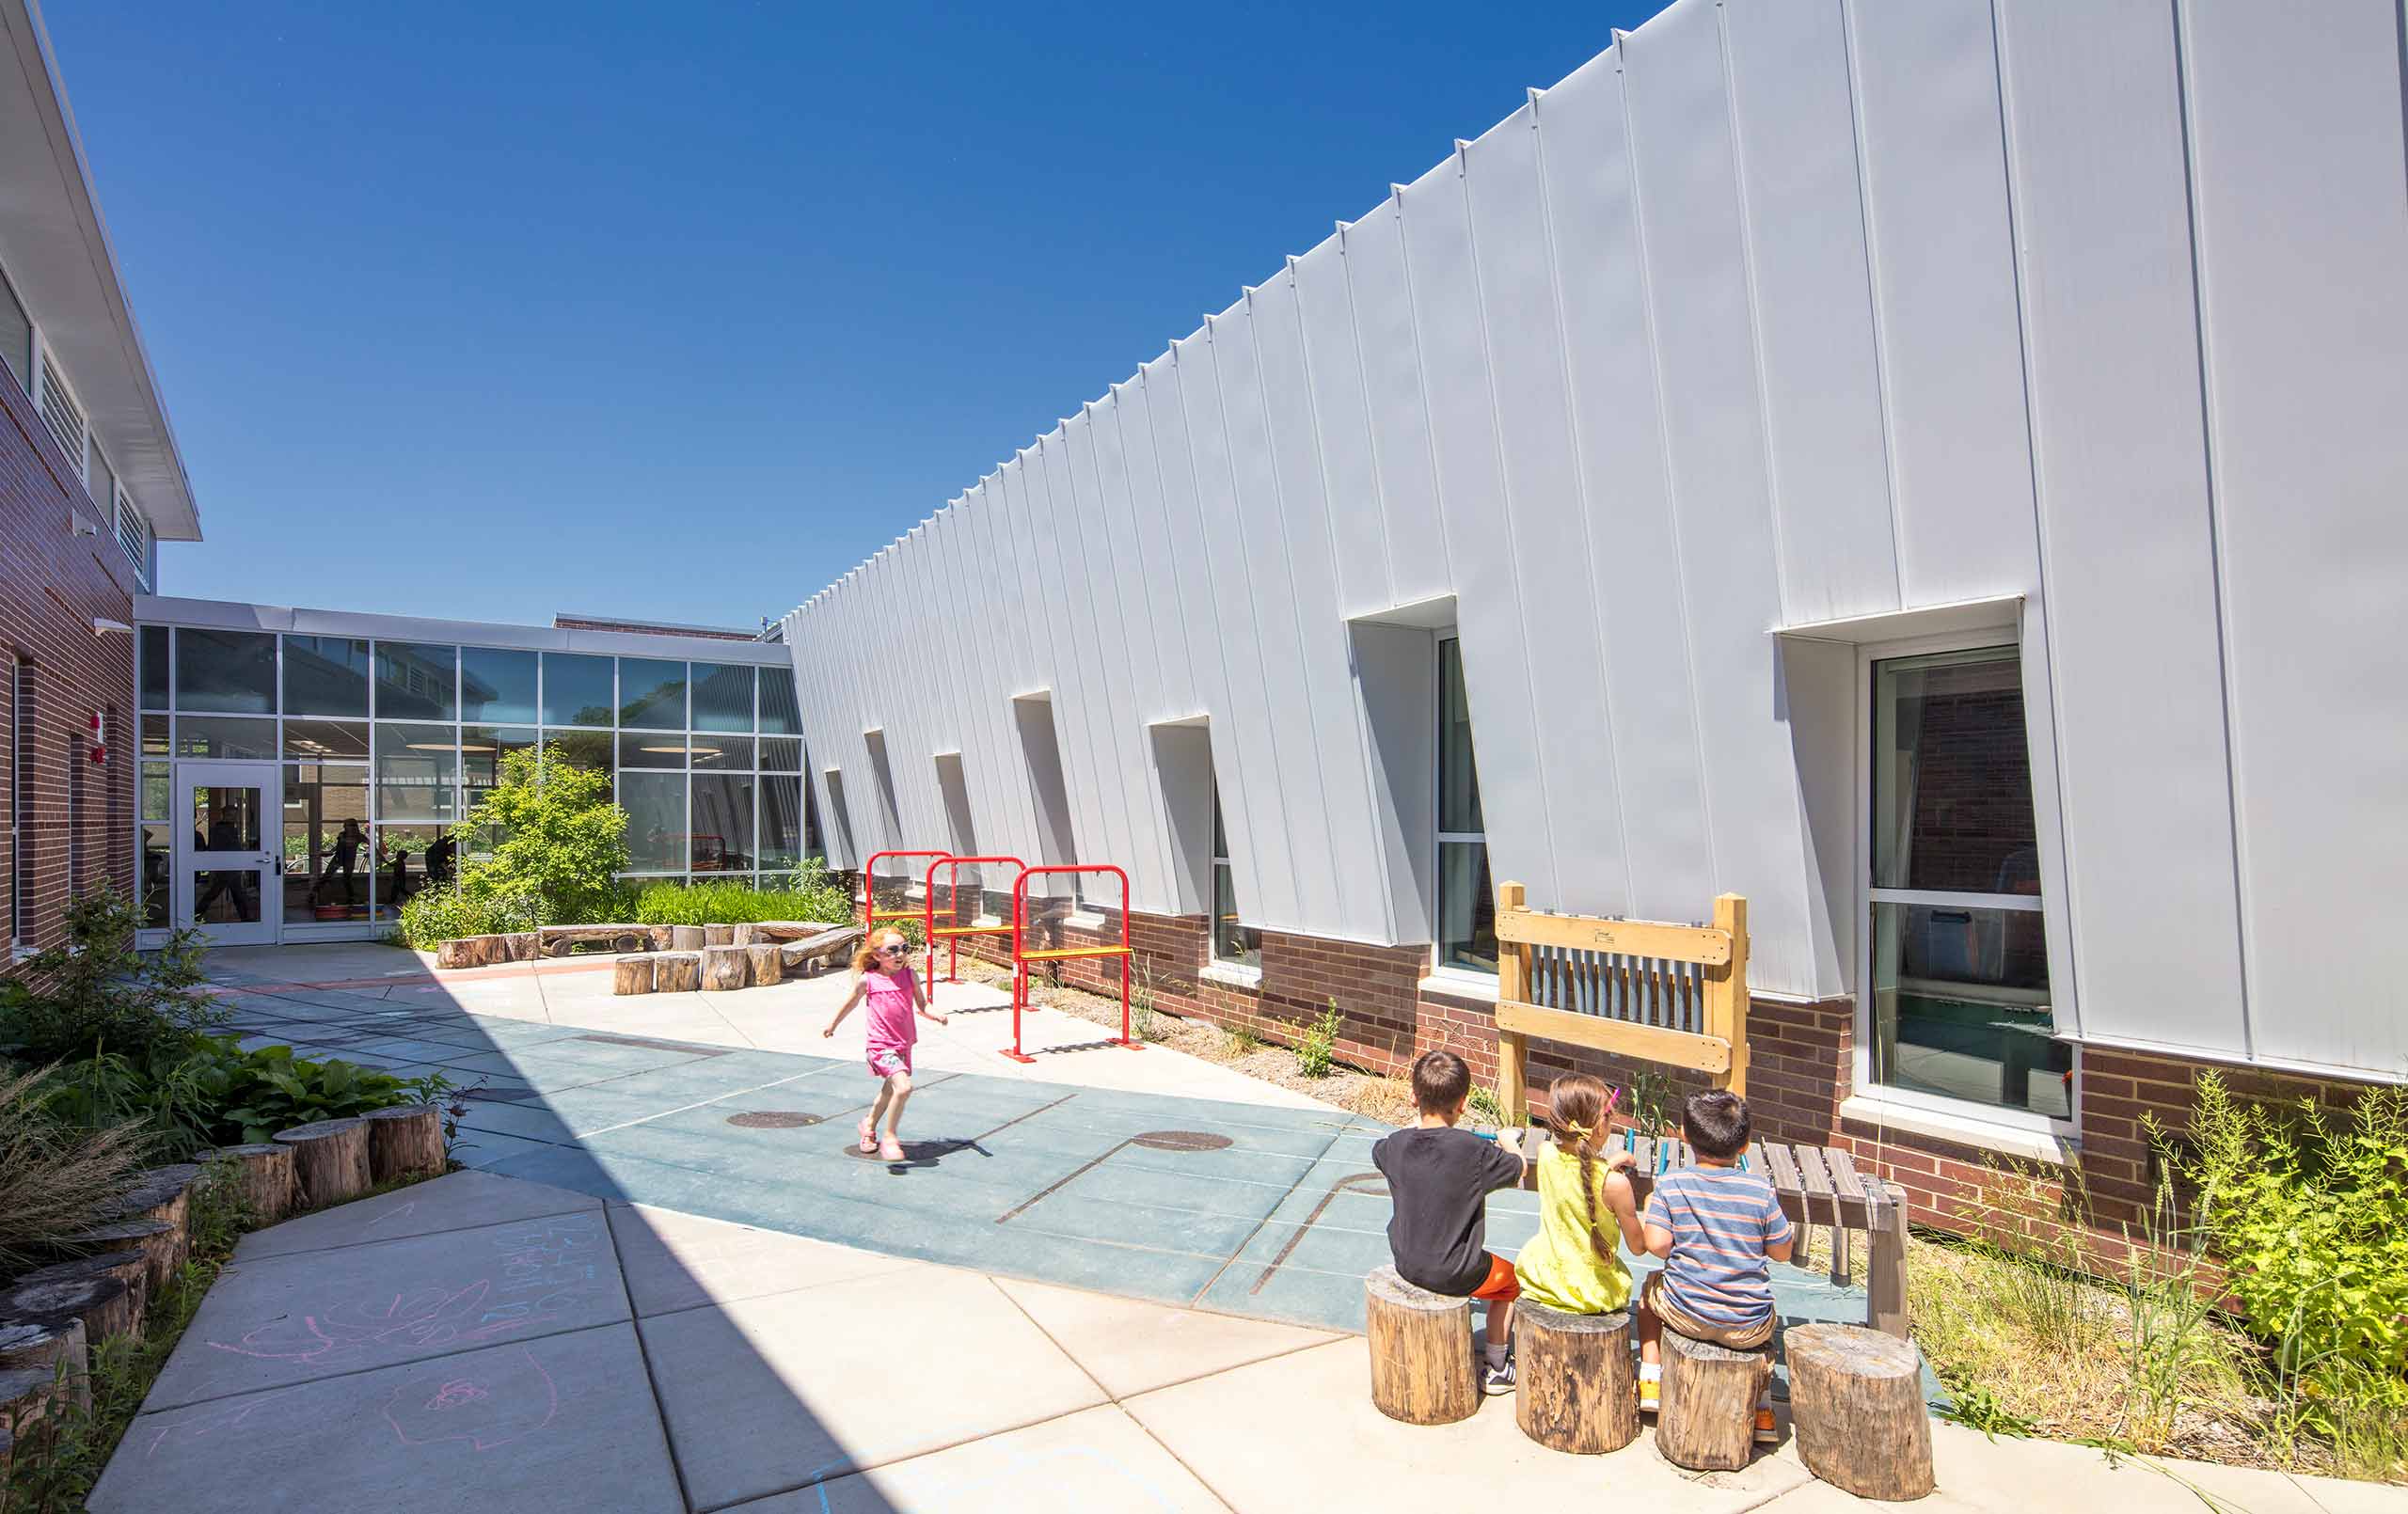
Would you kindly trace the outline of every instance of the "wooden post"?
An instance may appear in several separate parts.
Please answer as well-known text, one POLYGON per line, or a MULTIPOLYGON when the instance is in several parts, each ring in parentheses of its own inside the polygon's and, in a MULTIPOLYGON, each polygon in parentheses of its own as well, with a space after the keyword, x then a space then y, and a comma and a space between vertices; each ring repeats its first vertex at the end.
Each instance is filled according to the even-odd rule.
POLYGON ((1515 1419, 1525 1436, 1554 1450, 1578 1454, 1602 1454, 1621 1449, 1638 1435, 1639 1420, 1631 1349, 1631 1317, 1625 1312, 1589 1316, 1565 1314, 1524 1300, 1513 1316, 1513 1347, 1517 1359, 1515 1419))
POLYGON ((1785 1351, 1791 1377, 1791 1412, 1799 1456, 1815 1476, 1855 1496, 1900 1502, 1923 1497, 1934 1490, 1931 1437, 1922 1392, 1920 1357, 1911 1344, 1865 1328, 1833 1324, 1797 1325, 1786 1332, 1785 1351))
POLYGON ((1661 1333, 1662 1374, 1656 1443, 1660 1452, 1674 1464, 1696 1471, 1736 1471, 1749 1463, 1753 1443, 1756 1410, 1772 1364, 1768 1350, 1736 1350, 1688 1337, 1668 1328, 1661 1333))
POLYGON ((748 947, 755 944, 760 938, 756 934, 756 925, 752 923, 737 923, 732 925, 729 944, 748 947))
POLYGON ((196 1159, 207 1165, 226 1161, 233 1164, 229 1176, 258 1226, 275 1225, 293 1212, 297 1200, 297 1190, 291 1148, 270 1142, 212 1148, 196 1154, 196 1159))
POLYGON ((1716 897, 1713 925, 1730 936, 1731 954, 1728 964, 1705 969, 1704 1033, 1724 1039, 1730 1047, 1730 1067, 1718 1085, 1744 1098, 1749 1060, 1747 1034, 1748 1010, 1748 910, 1746 898, 1734 892, 1716 897))
POLYGON ((702 955, 702 987, 706 990, 731 990, 744 988, 749 981, 749 949, 727 945, 716 945, 705 948, 702 955))
POLYGON ((1907 1193, 1901 1187, 1868 1177, 1864 1184, 1868 1204, 1868 1239, 1867 1323, 1871 1328, 1904 1341, 1909 1334, 1907 1282, 1907 1193))
POLYGON ((656 971, 656 958, 650 955, 625 955, 617 958, 613 965, 613 995, 649 994, 655 990, 656 971))
POLYGON ((1385 1415, 1409 1424, 1437 1426, 1467 1418, 1477 1411, 1481 1397, 1473 1363, 1469 1300, 1432 1294, 1402 1280, 1392 1266, 1382 1266, 1366 1279, 1366 1305, 1373 1403, 1385 1415))
POLYGON ((780 947, 774 943, 756 942, 742 948, 748 958, 751 984, 757 986, 774 985, 783 979, 783 966, 780 947))
POLYGON ((430 1104, 410 1104, 373 1111, 362 1117, 368 1128, 372 1181, 381 1184, 399 1177, 440 1175, 446 1168, 447 1159, 439 1108, 430 1104))
POLYGON ((707 944, 705 927, 697 925, 676 925, 672 927, 672 939, 669 949, 678 952, 689 952, 698 953, 707 944))
POLYGON ((705 947, 735 945, 735 925, 731 923, 713 923, 703 926, 705 947))
MULTIPOLYGON (((1525 1038, 1522 1033, 1499 1030, 1497 1037, 1498 1103, 1505 1124, 1523 1124, 1527 1114, 1527 1090, 1525 1077, 1525 1038)), ((1527 1001, 1529 990, 1529 945, 1499 942, 1497 996, 1500 1001, 1527 1001)), ((1499 912, 1525 908, 1526 888, 1517 882, 1506 882, 1497 885, 1496 909, 1499 912)))
MULTIPOLYGON (((656 991, 664 993, 694 991, 701 986, 701 952, 681 950, 659 954, 656 959, 656 991)), ((689 927, 677 927, 682 931, 689 927)))
POLYGON ((63 1384, 68 1395, 80 1410, 90 1408, 89 1361, 87 1342, 82 1319, 72 1318, 57 1324, 23 1324, 0 1325, 0 1373, 36 1369, 63 1384))
POLYGON ((292 1148, 298 1189, 304 1205, 311 1209, 346 1202, 358 1196, 371 1185, 371 1161, 368 1145, 369 1128, 360 1118, 347 1118, 310 1123, 276 1133, 274 1141, 292 1148))

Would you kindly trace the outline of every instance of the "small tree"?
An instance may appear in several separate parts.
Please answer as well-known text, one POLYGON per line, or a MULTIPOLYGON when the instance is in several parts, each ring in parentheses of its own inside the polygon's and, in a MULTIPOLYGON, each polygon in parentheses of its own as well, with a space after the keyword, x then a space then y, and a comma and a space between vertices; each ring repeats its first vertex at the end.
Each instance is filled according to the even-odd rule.
POLYGON ((460 872, 459 895, 491 914, 515 913, 531 907, 538 918, 530 923, 586 923, 603 918, 620 900, 615 875, 627 866, 626 812, 610 800, 609 774, 577 765, 558 744, 502 755, 498 783, 471 811, 465 823, 469 831, 486 831, 496 838, 490 857, 469 860, 460 872))
POLYGON ((24 978, 0 983, 0 1044, 27 1058, 44 1060, 104 1050, 142 1056, 156 1048, 181 1049, 194 1035, 227 1017, 227 1009, 200 989, 204 943, 198 931, 182 927, 171 932, 162 949, 147 954, 135 951, 135 932, 144 923, 135 904, 105 879, 71 901, 65 913, 66 940, 30 958, 24 978))

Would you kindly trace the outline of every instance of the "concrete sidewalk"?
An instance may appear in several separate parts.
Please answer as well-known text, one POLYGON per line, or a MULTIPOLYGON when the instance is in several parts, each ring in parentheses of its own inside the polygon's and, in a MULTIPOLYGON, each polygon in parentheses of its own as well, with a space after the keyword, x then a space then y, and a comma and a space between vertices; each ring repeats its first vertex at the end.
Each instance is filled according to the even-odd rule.
MULTIPOLYGON (((90 1501, 96 1514, 507 1509, 515 1513, 892 1514, 1363 1511, 1487 1506, 1576 1507, 1597 1501, 1677 1514, 1816 1514, 1857 1502, 1811 1480, 1787 1443, 1739 1473, 1697 1476, 1664 1463, 1647 1437, 1605 1459, 1572 1458, 1534 1447, 1514 1427, 1510 1397, 1444 1429, 1403 1427, 1371 1410, 1362 1339, 994 1276, 468 1172, 290 1222, 247 1238, 180 1346, 90 1501)), ((2399 1490, 2210 1467, 2125 1461, 2051 1443, 1998 1442, 1936 1424, 1940 1490, 1923 1508, 2022 1514, 2043 1490, 2051 1505, 2147 1514, 2211 1508, 2264 1514, 2356 1514, 2400 1507, 2399 1490)))

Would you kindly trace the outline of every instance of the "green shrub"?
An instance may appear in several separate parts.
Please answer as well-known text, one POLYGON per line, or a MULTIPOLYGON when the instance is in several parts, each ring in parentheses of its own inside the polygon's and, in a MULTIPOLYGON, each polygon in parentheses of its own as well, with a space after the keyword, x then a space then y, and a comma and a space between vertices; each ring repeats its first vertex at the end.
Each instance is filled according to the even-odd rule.
POLYGON ((34 1102, 45 1116, 64 1126, 96 1130, 139 1121, 151 1132, 157 1153, 177 1160, 202 1147, 264 1141, 277 1130, 318 1120, 345 1117, 400 1104, 436 1101, 453 1086, 440 1073, 408 1080, 337 1060, 322 1062, 296 1057, 289 1047, 270 1046, 245 1051, 236 1037, 198 1035, 184 1048, 155 1048, 141 1056, 105 1051, 49 1069, 43 1076, 34 1102))
POLYGON ((228 1012, 217 1001, 197 991, 203 982, 200 937, 191 930, 175 930, 163 950, 145 955, 133 946, 140 916, 135 904, 105 882, 71 902, 66 913, 67 941, 29 959, 23 977, 0 982, 0 1049, 25 1061, 41 1062, 104 1049, 142 1055, 158 1047, 180 1049, 200 1031, 223 1021, 228 1012))
POLYGON ((497 783, 473 808, 464 823, 468 830, 496 837, 490 855, 469 859, 460 869, 457 891, 462 900, 515 920, 534 916, 518 929, 545 923, 603 923, 625 905, 625 893, 615 877, 627 867, 626 812, 610 799, 610 773, 578 765, 562 746, 551 743, 540 751, 523 750, 503 753, 497 783))
POLYGON ((765 921, 817 921, 843 924, 856 914, 844 891, 828 880, 821 865, 815 860, 797 872, 759 888, 735 878, 682 883, 665 880, 643 886, 633 903, 633 920, 639 923, 690 925, 753 923, 765 921))
MULTIPOLYGON (((2343 1114, 2337 1115, 2305 1099, 2283 1111, 2236 1101, 2214 1073, 2200 1075, 2190 1150, 2170 1153, 2175 1169, 2198 1191, 2194 1209, 2211 1250, 2228 1269, 2227 1286, 2252 1331, 2274 1347, 2277 1368, 2312 1389, 2320 1380, 2382 1382, 2395 1411, 2408 1413, 2408 1089, 2370 1088, 2343 1114)), ((2342 1427, 2330 1423, 2314 1427, 2328 1435, 2342 1427)), ((2316 1393, 2305 1394, 2312 1424, 2316 1393)))
POLYGON ((432 950, 442 941, 464 937, 530 930, 543 923, 541 901, 531 897, 469 898, 453 886, 424 889, 403 903, 397 934, 402 943, 419 950, 432 950))
POLYGON ((1310 1078, 1324 1078, 1331 1072, 1336 1043, 1344 1018, 1333 997, 1326 1011, 1298 1032, 1293 1046, 1301 1074, 1310 1078))
POLYGON ((51 1243, 106 1220, 113 1203, 132 1183, 151 1152, 151 1137, 138 1123, 124 1122, 80 1129, 52 1118, 44 1109, 45 1072, 31 1069, 11 1073, 0 1069, 0 1278, 12 1276, 51 1243))

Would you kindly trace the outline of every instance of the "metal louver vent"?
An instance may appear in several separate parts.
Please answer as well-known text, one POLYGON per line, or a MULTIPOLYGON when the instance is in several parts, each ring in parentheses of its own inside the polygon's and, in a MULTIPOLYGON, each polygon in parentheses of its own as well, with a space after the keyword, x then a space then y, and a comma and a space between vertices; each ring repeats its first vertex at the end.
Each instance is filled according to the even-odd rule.
POLYGON ((70 394, 64 382, 46 352, 42 355, 40 409, 45 421, 59 445, 80 471, 86 456, 86 421, 84 414, 70 394))
POLYGON ((147 583, 149 549, 151 538, 151 530, 147 519, 120 491, 116 516, 116 533, 119 544, 133 566, 138 578, 147 583))

